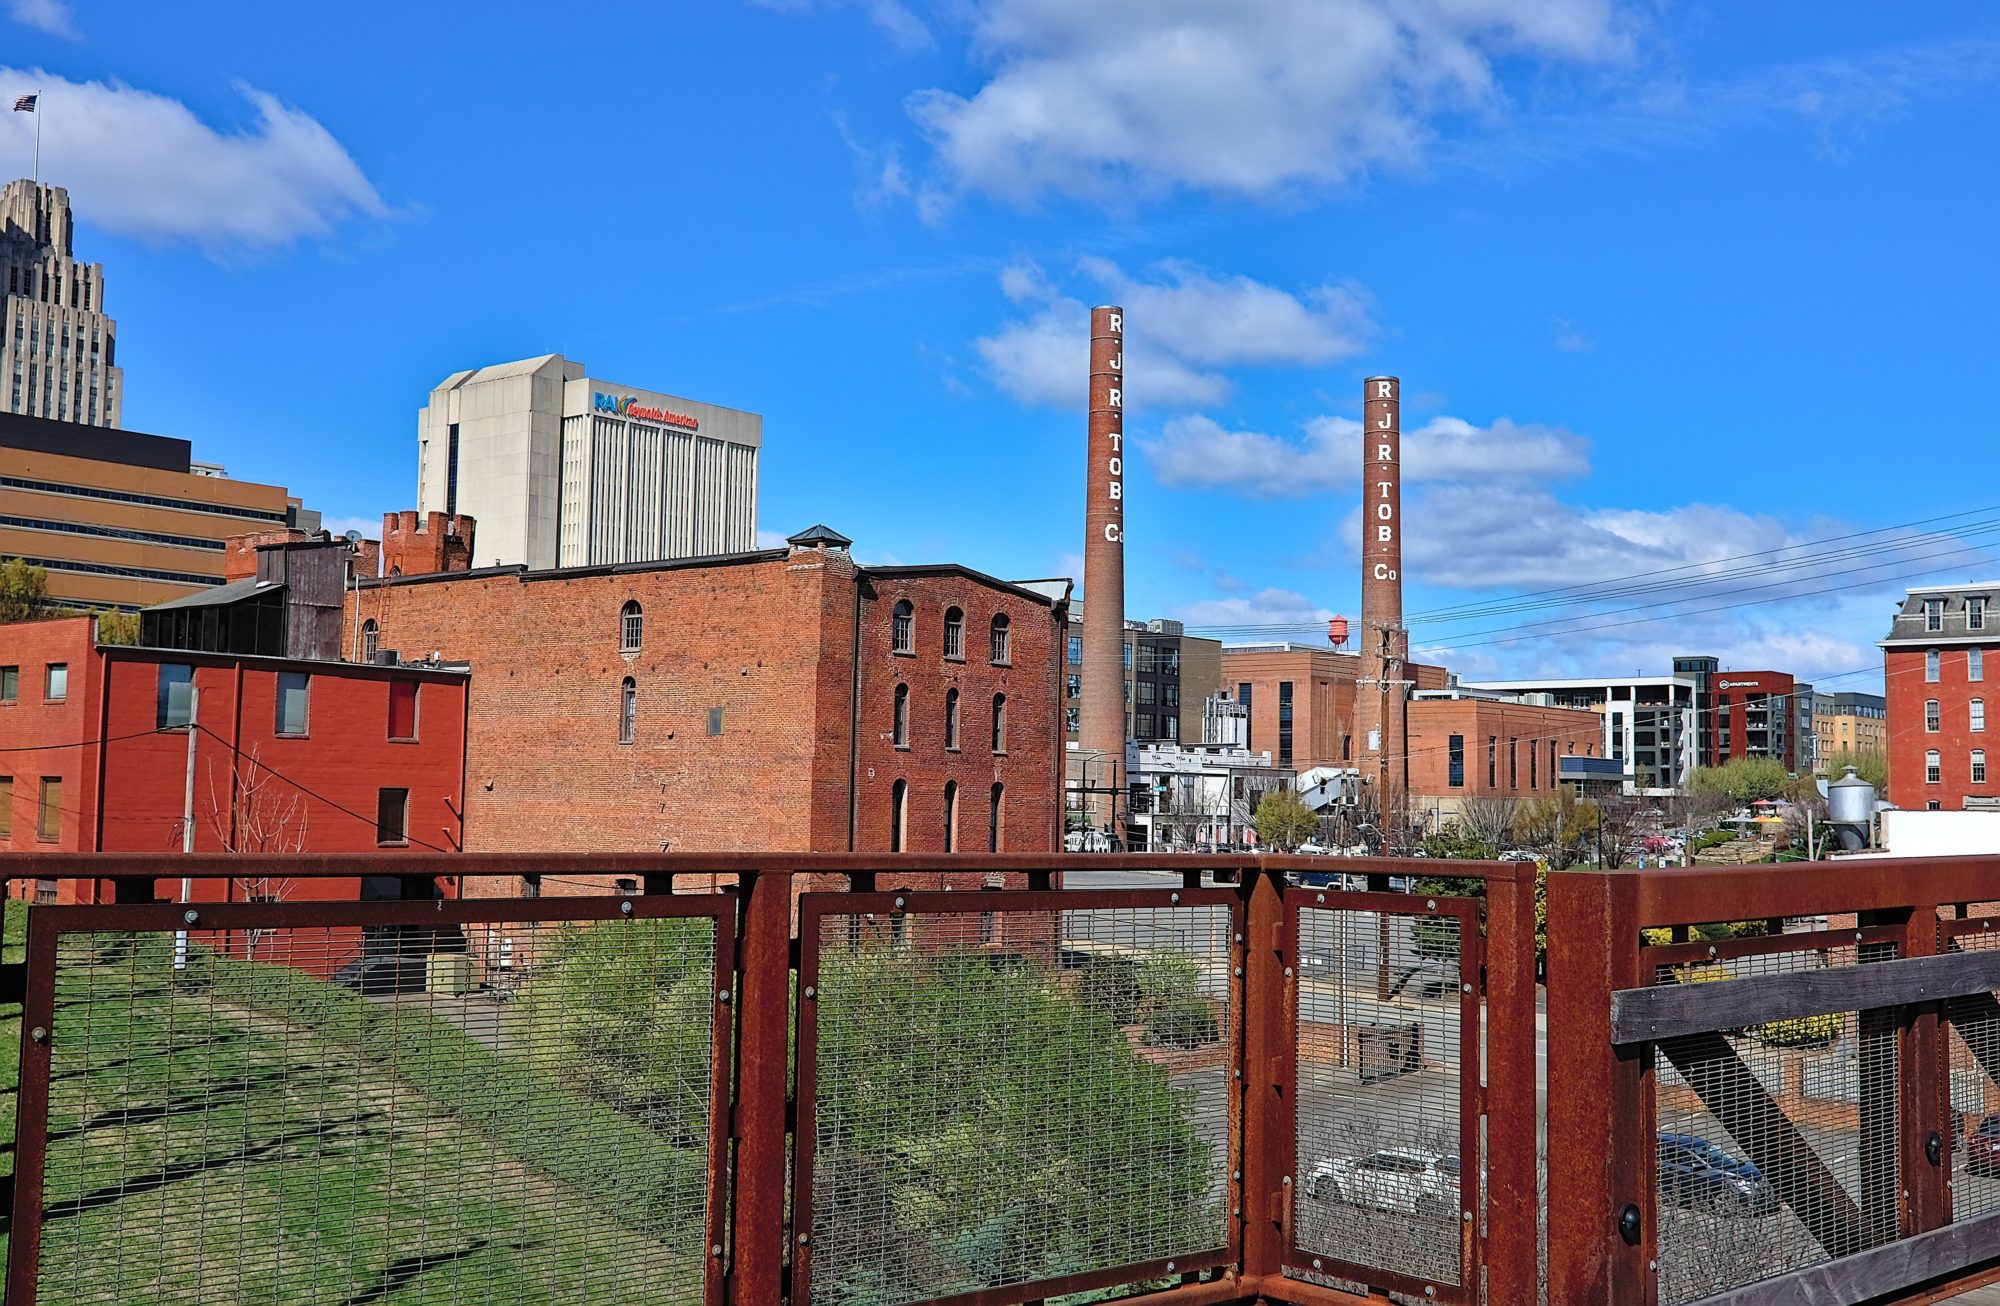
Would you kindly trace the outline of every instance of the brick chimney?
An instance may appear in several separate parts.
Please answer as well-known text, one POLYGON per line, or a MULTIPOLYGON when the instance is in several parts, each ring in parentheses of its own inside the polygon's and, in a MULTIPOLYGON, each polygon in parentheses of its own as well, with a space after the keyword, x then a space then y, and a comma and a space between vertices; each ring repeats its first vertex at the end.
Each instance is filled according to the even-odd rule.
POLYGON ((417 512, 385 513, 381 545, 382 575, 413 575, 467 571, 471 566, 475 519, 464 514, 427 513, 420 524, 417 512))

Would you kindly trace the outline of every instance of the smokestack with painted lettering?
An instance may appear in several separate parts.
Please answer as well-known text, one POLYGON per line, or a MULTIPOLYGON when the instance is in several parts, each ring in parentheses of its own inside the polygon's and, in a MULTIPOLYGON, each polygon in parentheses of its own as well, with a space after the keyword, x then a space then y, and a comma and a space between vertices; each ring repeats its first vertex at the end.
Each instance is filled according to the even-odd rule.
POLYGON ((1123 309, 1103 305, 1092 309, 1091 320, 1082 651, 1079 734, 1080 782, 1086 788, 1091 827, 1121 840, 1124 832, 1116 827, 1119 795, 1123 794, 1127 723, 1124 690, 1124 548, 1123 309))
POLYGON ((1400 845, 1407 779, 1406 691, 1407 633, 1403 626, 1400 457, 1400 384, 1396 377, 1378 376, 1365 380, 1363 419, 1362 630, 1358 650, 1362 659, 1356 694, 1356 712, 1365 750, 1364 775, 1372 768, 1385 839, 1400 845))

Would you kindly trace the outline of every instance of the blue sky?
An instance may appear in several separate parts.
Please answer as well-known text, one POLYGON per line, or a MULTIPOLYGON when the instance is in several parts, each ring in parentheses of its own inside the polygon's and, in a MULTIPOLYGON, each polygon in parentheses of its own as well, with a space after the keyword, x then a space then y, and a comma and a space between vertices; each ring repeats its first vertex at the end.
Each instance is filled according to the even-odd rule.
MULTIPOLYGON (((414 417, 428 389, 451 370, 560 350, 603 376, 765 414, 760 525, 781 535, 823 519, 875 561, 956 560, 1011 577, 1074 573, 1082 537, 1084 306, 1122 301, 1129 320, 1128 614, 1300 638, 1330 612, 1358 617, 1352 428, 1366 374, 1404 378, 1411 614, 1648 572, 1654 586, 1623 598, 1413 621, 1413 642, 1470 674, 1657 673, 1680 651, 1867 686, 1900 588, 1991 573, 1994 325, 2000 21, 1986 5, 1628 4, 1597 0, 1099 0, 774 0, 657 6, 97 4, 0 0, 0 94, 44 90, 43 178, 72 187, 81 256, 105 262, 132 428, 183 436, 239 477, 284 483, 333 520, 414 505, 414 417), (1823 547, 1814 542, 1950 514, 1960 518, 1823 547)), ((11 175, 28 171, 33 120, 8 114, 0 142, 11 175)))

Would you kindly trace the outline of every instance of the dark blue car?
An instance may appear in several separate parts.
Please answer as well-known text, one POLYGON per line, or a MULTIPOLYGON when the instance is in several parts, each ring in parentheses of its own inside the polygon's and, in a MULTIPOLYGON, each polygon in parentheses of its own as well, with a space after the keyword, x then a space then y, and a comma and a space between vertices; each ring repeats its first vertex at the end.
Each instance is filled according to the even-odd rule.
POLYGON ((1710 1210, 1727 1215, 1766 1215, 1778 1208, 1776 1193, 1757 1166, 1726 1151, 1698 1135, 1661 1132, 1657 1140, 1659 1194, 1662 1203, 1678 1207, 1710 1210))

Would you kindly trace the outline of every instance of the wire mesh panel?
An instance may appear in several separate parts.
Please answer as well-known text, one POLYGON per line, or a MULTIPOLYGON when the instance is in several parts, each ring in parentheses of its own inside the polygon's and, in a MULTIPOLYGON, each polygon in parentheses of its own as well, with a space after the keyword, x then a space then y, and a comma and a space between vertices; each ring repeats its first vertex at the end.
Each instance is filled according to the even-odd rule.
MULTIPOLYGON (((1899 1234, 1897 1025, 1894 1012, 1848 1011, 1776 1020, 1745 1028, 1678 1036, 1655 1043, 1656 1169, 1660 1302, 1684 1302, 1893 1241, 1899 1234)), ((1756 939, 1644 949, 1643 957, 1655 984, 1754 983, 1761 977, 1892 959, 1896 945, 1878 931, 1772 937, 1769 951, 1755 953, 1756 939)))
POLYGON ((725 898, 200 907, 190 925, 177 907, 41 908, 31 923, 30 989, 22 1119, 39 1167, 17 1192, 14 1300, 73 1303, 704 1302, 720 1284, 720 1223, 712 1165, 725 1096, 730 933, 725 898))
POLYGON ((1227 1261, 1231 1242, 1231 1139, 1239 926, 1235 896, 1223 890, 809 895, 802 900, 798 1065, 799 1128, 795 1201, 794 1301, 892 1305, 1007 1289, 1027 1300, 1104 1286, 1160 1282, 1227 1261))
MULTIPOLYGON (((2000 1209, 2000 994, 1986 993, 1955 998, 1946 1005, 1948 1035, 1947 1050, 1953 1148, 1951 1166, 1953 1215, 1958 1220, 2000 1209)), ((1942 928, 1948 950, 1958 952, 2000 950, 2000 920, 1989 918, 1945 922, 1942 928)))
POLYGON ((1291 1272, 1345 1285, 1392 1289, 1427 1300, 1468 1300, 1476 1283, 1476 1238, 1482 1194, 1477 902, 1459 898, 1291 890, 1286 896, 1297 933, 1294 945, 1297 1090, 1291 1272))

